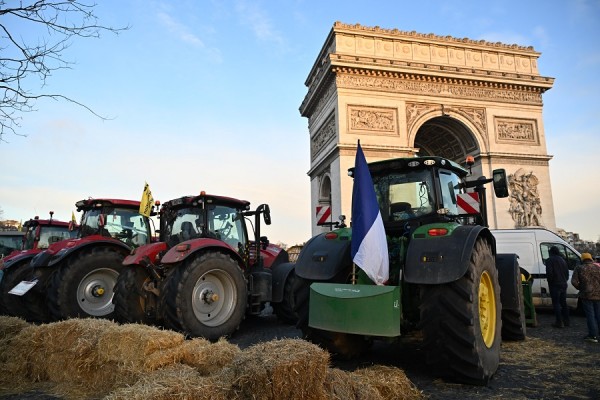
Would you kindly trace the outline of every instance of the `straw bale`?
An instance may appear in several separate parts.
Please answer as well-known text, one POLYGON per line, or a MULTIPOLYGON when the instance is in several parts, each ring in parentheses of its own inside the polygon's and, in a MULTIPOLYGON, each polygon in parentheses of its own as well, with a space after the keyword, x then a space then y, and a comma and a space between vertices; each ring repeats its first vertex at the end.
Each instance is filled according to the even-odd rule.
POLYGON ((30 325, 29 323, 22 319, 17 317, 5 316, 0 316, 0 340, 11 338, 17 334, 22 330, 30 325))
POLYGON ((404 399, 408 400, 417 399, 423 399, 424 397, 421 391, 417 389, 415 385, 408 379, 403 370, 395 367, 378 365, 368 367, 355 370, 352 374, 356 379, 375 388, 380 394, 383 399, 404 399))
POLYGON ((228 394, 228 385, 215 377, 204 377, 193 367, 181 364, 174 364, 174 365, 142 375, 135 384, 118 388, 103 399, 106 400, 163 400, 182 399, 180 400, 195 399, 228 400, 232 398, 228 394))
POLYGON ((144 360, 151 354, 160 350, 164 350, 179 346, 184 342, 184 335, 173 331, 163 330, 150 326, 138 324, 126 324, 124 325, 115 325, 110 329, 103 333, 98 342, 98 350, 101 360, 120 362, 124 360, 135 365, 144 365, 144 360))
POLYGON ((221 370, 225 366, 231 364, 235 356, 241 352, 238 346, 230 343, 223 338, 219 339, 215 344, 205 339, 199 338, 189 340, 186 340, 180 348, 181 352, 181 362, 195 368, 203 375, 209 375, 221 370))
POLYGON ((298 339, 284 339, 256 344, 248 348, 237 355, 230 366, 224 369, 224 374, 233 374, 232 389, 236 395, 242 398, 277 399, 322 399, 324 395, 324 382, 329 362, 329 354, 314 344, 298 339))
POLYGON ((44 366, 35 361, 42 359, 43 352, 43 341, 39 333, 39 326, 31 325, 21 330, 18 335, 14 336, 11 340, 4 343, 6 346, 0 347, 0 381, 8 385, 12 385, 17 381, 21 381, 28 380, 33 382, 47 380, 47 375, 44 366))
POLYGON ((325 394, 325 399, 330 400, 382 400, 383 398, 375 388, 363 382, 358 382, 350 372, 345 371, 335 368, 329 368, 324 382, 325 394))

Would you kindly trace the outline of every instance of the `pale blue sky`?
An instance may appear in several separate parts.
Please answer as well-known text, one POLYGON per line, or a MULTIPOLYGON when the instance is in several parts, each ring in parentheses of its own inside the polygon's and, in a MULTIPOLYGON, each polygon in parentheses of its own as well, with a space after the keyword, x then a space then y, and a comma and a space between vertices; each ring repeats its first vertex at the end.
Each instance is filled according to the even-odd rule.
MULTIPOLYGON (((557 227, 580 233, 584 239, 597 240, 600 235, 600 218, 596 212, 600 203, 600 44, 600 0, 405 1, 227 0, 150 1, 134 0, 101 0, 96 10, 104 25, 132 27, 117 36, 106 33, 99 39, 76 40, 63 56, 76 64, 69 70, 57 71, 47 82, 44 92, 65 94, 111 119, 102 121, 81 108, 65 102, 39 101, 36 112, 23 115, 21 133, 28 137, 8 135, 0 146, 0 205, 6 219, 24 220, 53 210, 57 219, 68 220, 77 200, 90 196, 140 199, 145 180, 149 183, 155 199, 166 200, 203 191, 251 200, 253 207, 265 202, 271 205, 273 224, 263 230, 273 242, 302 243, 310 237, 309 141, 307 122, 297 111, 306 93, 305 80, 335 20, 362 25, 529 46, 542 53, 538 63, 540 74, 556 78, 553 88, 544 94, 544 125, 549 154, 554 156, 550 166, 557 227)), ((26 35, 26 27, 18 24, 12 29, 26 35)))

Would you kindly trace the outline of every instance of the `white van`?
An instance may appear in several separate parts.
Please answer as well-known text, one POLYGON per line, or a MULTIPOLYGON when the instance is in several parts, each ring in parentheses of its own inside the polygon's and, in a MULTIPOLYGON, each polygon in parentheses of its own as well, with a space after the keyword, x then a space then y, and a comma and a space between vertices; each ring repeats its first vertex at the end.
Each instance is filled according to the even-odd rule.
POLYGON ((570 308, 576 308, 578 301, 577 296, 578 290, 573 287, 570 282, 573 271, 577 265, 581 264, 580 254, 569 244, 553 232, 543 228, 524 228, 520 229, 510 229, 490 230, 496 240, 497 253, 514 253, 518 255, 519 266, 529 272, 533 276, 532 294, 534 307, 553 307, 547 283, 545 262, 549 255, 549 249, 553 246, 557 246, 569 267, 569 282, 567 292, 567 303, 570 308))

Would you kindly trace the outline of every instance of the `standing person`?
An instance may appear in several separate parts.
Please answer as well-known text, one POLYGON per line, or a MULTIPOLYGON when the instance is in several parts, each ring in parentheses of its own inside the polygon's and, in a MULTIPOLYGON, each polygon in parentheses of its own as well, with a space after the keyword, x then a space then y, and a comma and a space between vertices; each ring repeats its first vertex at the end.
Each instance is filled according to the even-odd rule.
POLYGON ((569 271, 566 261, 560 256, 560 252, 557 246, 552 246, 549 251, 550 255, 546 262, 546 274, 556 321, 552 326, 560 328, 570 325, 569 314, 569 310, 566 301, 566 294, 568 285, 569 271))
POLYGON ((583 253, 581 256, 582 262, 581 266, 576 267, 571 282, 575 288, 579 289, 579 295, 587 321, 588 333, 584 340, 596 343, 600 340, 599 334, 600 326, 600 265, 594 263, 590 253, 583 253))

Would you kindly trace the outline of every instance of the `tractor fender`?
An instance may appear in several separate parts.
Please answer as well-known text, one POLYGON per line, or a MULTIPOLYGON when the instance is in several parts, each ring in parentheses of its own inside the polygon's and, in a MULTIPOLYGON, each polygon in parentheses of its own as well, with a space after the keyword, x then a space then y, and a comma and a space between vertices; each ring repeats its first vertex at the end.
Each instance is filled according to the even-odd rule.
POLYGON ((272 274, 272 296, 271 301, 275 303, 279 303, 283 300, 285 284, 290 274, 293 273, 296 263, 284 262, 278 264, 271 268, 272 274))
POLYGON ((516 254, 496 254, 496 266, 498 270, 498 278, 501 291, 500 290, 501 297, 502 309, 519 310, 521 306, 520 296, 517 290, 522 290, 521 285, 515 285, 515 282, 521 282, 521 272, 516 254))
POLYGON ((166 242, 158 242, 146 245, 133 249, 129 255, 123 260, 123 265, 137 265, 144 264, 143 260, 148 260, 154 264, 156 264, 161 261, 158 258, 160 253, 166 251, 168 247, 166 242))
POLYGON ((271 268, 281 263, 289 261, 289 255, 285 250, 278 246, 271 244, 269 244, 266 249, 261 249, 260 253, 263 260, 263 266, 266 268, 271 268))
POLYGON ((491 244, 493 254, 496 254, 495 241, 488 228, 478 225, 465 225, 455 228, 450 236, 438 237, 414 237, 410 240, 407 253, 404 275, 404 279, 407 283, 422 284, 442 284, 455 281, 462 277, 467 271, 474 246, 477 239, 482 237, 491 244))
POLYGON ((21 265, 22 263, 32 259, 39 251, 34 252, 28 251, 24 251, 9 257, 5 257, 0 264, 0 270, 6 270, 10 269, 13 265, 21 265))
POLYGON ((182 242, 168 250, 161 260, 161 264, 174 264, 179 263, 195 255, 208 249, 217 250, 229 255, 241 266, 245 265, 245 264, 241 256, 228 245, 220 240, 209 238, 200 238, 182 242))
POLYGON ((48 250, 41 252, 32 259, 30 265, 36 268, 52 267, 66 258, 74 254, 97 246, 112 247, 126 255, 131 251, 131 248, 121 241, 108 239, 102 239, 74 241, 75 245, 64 247, 54 254, 48 250))
POLYGON ((351 238, 349 229, 341 229, 337 239, 326 239, 326 235, 330 232, 320 234, 310 239, 303 247, 298 257, 295 268, 296 275, 306 280, 323 281, 327 281, 333 279, 341 271, 352 266, 351 251, 351 238))

